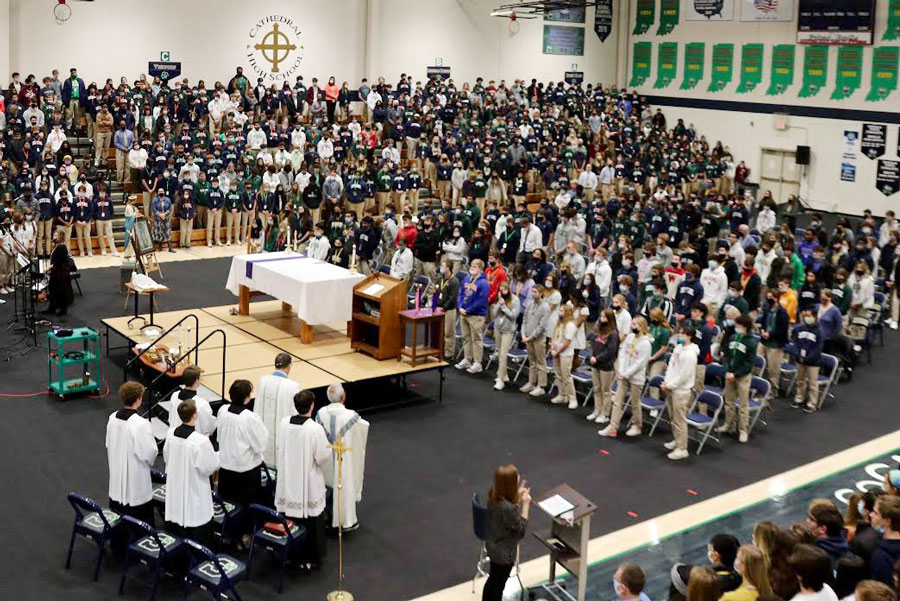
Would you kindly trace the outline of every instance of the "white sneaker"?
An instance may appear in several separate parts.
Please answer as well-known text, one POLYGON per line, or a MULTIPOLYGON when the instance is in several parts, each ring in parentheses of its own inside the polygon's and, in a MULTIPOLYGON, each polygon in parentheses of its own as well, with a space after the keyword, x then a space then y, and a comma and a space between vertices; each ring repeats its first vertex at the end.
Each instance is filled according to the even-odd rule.
POLYGON ((108 253, 104 250, 100 252, 101 256, 106 256, 107 254, 108 253))
POLYGON ((543 396, 546 394, 545 393, 544 389, 540 387, 537 387, 533 389, 528 393, 530 396, 537 397, 543 396))
POLYGON ((672 450, 676 449, 677 445, 677 442, 673 440, 668 442, 664 444, 664 448, 671 451, 672 450))
POLYGON ((748 433, 743 431, 742 430, 739 434, 739 438, 738 439, 740 443, 747 443, 748 441, 748 433))
POLYGON ((601 414, 595 419, 595 423, 601 424, 605 424, 609 422, 609 416, 601 414))
POLYGON ((494 389, 499 391, 504 389, 504 384, 502 380, 496 380, 495 382, 494 389))
POLYGON ((609 437, 613 438, 617 437, 617 430, 610 425, 608 425, 603 429, 598 431, 598 435, 604 437, 609 437))
POLYGON ((212 243, 208 243, 207 246, 209 248, 211 248, 213 246, 212 243))
POLYGON ((577 409, 578 407, 578 402, 576 398, 573 398, 569 400, 568 404, 568 408, 571 410, 577 409))
POLYGON ((482 372, 483 368, 481 364, 479 363, 475 363, 468 367, 466 371, 471 374, 477 374, 482 372))
POLYGON ((531 392, 536 387, 530 383, 526 383, 526 384, 520 387, 519 390, 520 392, 527 393, 531 392))
POLYGON ((892 321, 890 325, 891 329, 896 330, 898 329, 898 322, 896 321, 892 321))
POLYGON ((459 370, 467 369, 473 364, 467 359, 463 359, 462 361, 458 362, 455 366, 456 369, 461 369, 459 370))
POLYGON ((681 460, 685 459, 689 457, 689 452, 685 449, 676 449, 667 455, 668 459, 678 461, 676 460, 681 460))
POLYGON ((598 412, 594 411, 592 412, 586 416, 586 420, 590 421, 595 420, 598 416, 598 412))
POLYGON ((0 295, 5 295, 9 293, 8 289, 4 287, 2 288, 0 288, 0 295))
POLYGON ((121 256, 119 252, 114 250, 112 253, 112 256, 117 257, 121 256))
POLYGON ((626 432, 626 436, 630 437, 634 437, 642 435, 642 428, 632 424, 626 432))
POLYGON ((734 431, 733 427, 727 424, 722 424, 715 429, 719 433, 730 433, 734 431))
POLYGON ((550 402, 553 404, 562 404, 566 402, 565 398, 560 395, 554 396, 556 397, 551 398, 550 402))
POLYGON ((225 246, 231 246, 231 241, 227 241, 225 244, 225 246))

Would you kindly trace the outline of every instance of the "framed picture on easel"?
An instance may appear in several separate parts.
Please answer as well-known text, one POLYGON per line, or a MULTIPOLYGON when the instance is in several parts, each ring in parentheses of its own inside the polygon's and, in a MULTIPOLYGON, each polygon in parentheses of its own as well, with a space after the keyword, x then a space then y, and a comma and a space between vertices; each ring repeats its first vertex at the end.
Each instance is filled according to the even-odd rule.
POLYGON ((154 252, 155 248, 150 233, 147 219, 137 219, 134 224, 132 232, 134 248, 137 255, 144 255, 154 252))

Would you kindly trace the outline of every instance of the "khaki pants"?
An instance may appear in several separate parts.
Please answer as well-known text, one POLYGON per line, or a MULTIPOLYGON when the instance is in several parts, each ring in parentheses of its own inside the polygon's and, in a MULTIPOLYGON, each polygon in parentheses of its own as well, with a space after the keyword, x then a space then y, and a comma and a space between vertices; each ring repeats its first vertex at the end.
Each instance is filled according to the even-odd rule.
MULTIPOLYGON (((445 310, 444 329, 444 359, 450 361, 455 357, 456 345, 456 325, 457 313, 456 309, 445 310)), ((368 261, 361 261, 360 265, 367 265, 368 261)))
POLYGON ((143 213, 146 219, 149 220, 151 219, 150 209, 151 211, 151 193, 144 191, 146 192, 142 192, 142 203, 143 213))
POLYGON ((115 152, 116 164, 116 173, 118 181, 129 181, 125 179, 126 174, 130 175, 130 171, 126 169, 127 153, 117 148, 115 152))
POLYGON ((425 262, 415 258, 415 269, 414 273, 417 275, 423 275, 429 278, 431 284, 428 289, 423 294, 431 295, 434 290, 434 283, 437 278, 437 270, 435 262, 425 262))
POLYGON ((479 316, 463 315, 460 322, 463 341, 463 349, 465 359, 473 363, 481 364, 483 356, 483 343, 485 320, 485 316, 479 316))
POLYGON ((201 228, 206 228, 208 221, 208 207, 204 205, 199 205, 199 203, 196 207, 196 211, 194 221, 196 227, 201 228))
MULTIPOLYGON (((382 214, 384 212, 385 206, 390 202, 391 192, 376 192, 375 199, 376 197, 376 207, 378 214, 382 214)), ((398 211, 401 208, 397 207, 398 211)))
POLYGON ((14 276, 13 278, 15 264, 15 260, 11 256, 4 253, 5 252, 0 252, 0 287, 7 287, 14 288, 14 276))
MULTIPOLYGON (((664 375, 666 370, 667 362, 661 359, 655 361, 650 364, 648 375, 648 380, 656 376, 664 375)), ((659 388, 654 387, 650 389, 650 396, 655 399, 659 399, 659 388)))
POLYGON ((763 344, 758 345, 759 355, 765 359, 768 373, 768 377, 771 387, 772 396, 777 397, 779 393, 781 370, 781 366, 783 362, 784 353, 783 348, 779 348, 769 347, 763 344))
POLYGON ((450 199, 450 194, 451 184, 449 180, 438 180, 439 200, 450 199))
POLYGON ((111 219, 99 219, 95 222, 96 226, 96 231, 99 243, 101 254, 105 255, 107 252, 106 246, 108 245, 111 253, 118 255, 113 236, 112 223, 111 219))
POLYGON ((410 189, 408 192, 408 197, 410 208, 411 213, 414 215, 418 214, 419 208, 419 201, 420 191, 417 187, 416 189, 410 189))
POLYGON ((108 149, 109 149, 112 137, 112 132, 108 133, 98 132, 95 141, 95 161, 97 164, 101 164, 101 158, 105 164, 108 149))
POLYGON ((83 112, 78 99, 72 99, 71 98, 66 110, 66 118, 72 129, 78 127, 80 118, 82 116, 83 112))
POLYGON ((591 372, 593 385, 594 411, 597 415, 609 416, 612 408, 612 398, 611 385, 615 378, 615 373, 613 370, 603 371, 592 367, 591 372))
POLYGON ((515 332, 502 332, 496 331, 495 334, 496 347, 498 355, 497 380, 501 380, 505 382, 509 382, 508 371, 508 365, 507 356, 510 349, 515 338, 515 332))
POLYGON ((585 196, 588 202, 592 202, 594 199, 596 192, 594 189, 586 188, 584 190, 585 196))
POLYGON ((214 241, 216 245, 221 245, 221 229, 222 213, 221 209, 217 209, 208 211, 208 216, 206 224, 207 245, 211 246, 214 241))
POLYGON ((238 243, 244 243, 249 239, 254 217, 254 211, 242 211, 239 229, 240 238, 235 241, 238 243))
POLYGON ((698 394, 702 391, 704 387, 706 368, 706 364, 700 363, 698 362, 695 372, 695 376, 694 393, 698 394))
POLYGON ((407 193, 406 191, 392 191, 392 201, 397 212, 401 214, 405 212, 405 208, 407 193))
POLYGON ((183 247, 188 247, 191 245, 191 241, 193 226, 193 219, 185 219, 179 218, 180 244, 183 247))
POLYGON ((64 235, 63 243, 68 247, 70 242, 72 233, 73 225, 56 225, 56 231, 62 231, 64 235))
POLYGON ((38 221, 36 225, 36 248, 37 254, 41 255, 44 254, 48 255, 52 252, 53 234, 53 220, 50 219, 45 221, 38 221))
MULTIPOLYGON (((360 273, 367 276, 372 274, 373 272, 372 266, 373 262, 372 260, 360 259, 358 261, 358 268, 360 273)), ((446 328, 445 330, 445 356, 448 355, 448 351, 446 350, 448 342, 446 335, 446 328)), ((455 336, 451 344, 455 350, 455 336)), ((454 335, 455 333, 455 324, 454 326, 454 335)), ((454 311, 454 316, 455 314, 455 308, 454 311)), ((449 353, 450 354, 452 357, 452 353, 449 353)))
POLYGON ((92 242, 90 232, 91 222, 75 222, 75 226, 78 248, 80 256, 92 256, 92 242))
POLYGON ((559 395, 568 402, 576 398, 574 383, 571 375, 574 353, 567 355, 558 355, 553 358, 553 371, 559 395))
POLYGON ((225 228, 226 232, 226 241, 229 245, 232 241, 232 234, 234 237, 234 241, 239 243, 240 235, 241 212, 236 212, 228 211, 226 214, 226 224, 225 228))
POLYGON ((528 383, 546 390, 548 372, 546 362, 546 337, 542 335, 537 338, 529 340, 526 344, 526 348, 529 366, 528 379, 528 383))
POLYGON ((806 365, 801 363, 797 363, 797 376, 795 398, 795 404, 802 404, 806 395, 807 385, 809 389, 809 399, 806 405, 811 408, 817 409, 819 405, 819 400, 818 379, 820 368, 818 365, 806 365))
POLYGON ((686 416, 692 396, 690 391, 673 391, 668 395, 667 404, 673 436, 677 449, 687 450, 688 442, 686 416))
POLYGON ((602 196, 605 201, 609 200, 614 190, 614 184, 601 184, 601 192, 602 196))
POLYGON ((739 406, 739 432, 748 432, 749 426, 749 394, 751 378, 751 373, 746 375, 734 378, 725 382, 724 393, 725 416, 724 421, 725 425, 733 427, 736 402, 739 406))
POLYGON ((642 428, 642 412, 640 404, 642 385, 632 383, 627 380, 619 379, 617 385, 610 424, 612 428, 618 431, 619 429, 624 409, 626 391, 630 392, 630 403, 632 411, 632 425, 642 428))

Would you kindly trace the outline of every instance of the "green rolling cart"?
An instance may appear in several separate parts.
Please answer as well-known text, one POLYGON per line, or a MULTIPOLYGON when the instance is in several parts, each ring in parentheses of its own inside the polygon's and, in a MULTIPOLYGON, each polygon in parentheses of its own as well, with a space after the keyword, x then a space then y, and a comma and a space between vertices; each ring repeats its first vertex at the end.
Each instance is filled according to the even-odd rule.
POLYGON ((88 327, 74 328, 70 336, 60 336, 54 331, 48 332, 48 390, 62 401, 69 395, 92 392, 99 393, 100 355, 100 340, 98 332, 88 327))

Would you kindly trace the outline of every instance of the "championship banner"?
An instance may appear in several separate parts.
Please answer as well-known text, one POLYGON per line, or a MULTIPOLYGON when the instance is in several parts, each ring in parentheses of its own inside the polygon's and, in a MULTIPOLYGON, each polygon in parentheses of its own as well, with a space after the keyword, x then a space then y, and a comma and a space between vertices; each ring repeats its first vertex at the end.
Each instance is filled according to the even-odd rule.
POLYGON ((826 84, 828 66, 829 50, 829 46, 819 45, 805 46, 804 56, 802 88, 799 93, 799 97, 807 97, 816 96, 826 84))
POLYGON ((734 20, 734 0, 686 0, 685 20, 690 21, 718 22, 734 20))
POLYGON ((612 30, 613 24, 613 11, 612 0, 596 0, 595 7, 595 11, 594 30, 601 42, 605 42, 612 30))
POLYGON ((876 182, 876 188, 886 196, 891 196, 900 190, 900 161, 890 160, 879 160, 877 165, 876 182))
POLYGON ((789 22, 793 20, 793 16, 794 0, 741 0, 741 21, 750 22, 789 22))
POLYGON ((698 82, 703 78, 705 54, 705 43, 689 43, 685 45, 685 54, 683 80, 679 89, 686 90, 695 88, 698 82))
POLYGON ((900 0, 889 0, 887 11, 887 25, 882 40, 885 41, 900 39, 900 0))
POLYGON ((856 178, 857 149, 859 137, 858 131, 845 130, 843 136, 843 144, 841 168, 841 181, 854 182, 856 178))
POLYGON ((657 71, 657 79, 654 85, 654 89, 659 89, 666 88, 675 78, 677 70, 677 43, 673 42, 659 43, 659 51, 657 71))
POLYGON ((712 62, 711 81, 707 91, 714 92, 720 91, 731 83, 733 75, 733 65, 734 45, 730 43, 726 44, 714 44, 712 52, 712 62))
POLYGON ((651 42, 636 42, 633 47, 632 70, 632 78, 630 83, 630 87, 635 87, 640 86, 646 82, 650 74, 652 50, 652 46, 651 42))
POLYGON ((871 88, 866 98, 867 102, 884 100, 897 88, 898 78, 898 59, 900 59, 900 48, 893 46, 874 48, 872 58, 871 88))
POLYGON ((635 27, 632 33, 636 35, 647 33, 654 22, 655 18, 655 0, 637 0, 636 5, 636 20, 635 27))
POLYGON ((886 148, 886 142, 887 126, 879 124, 868 124, 863 124, 861 143, 862 154, 872 160, 884 155, 886 148))
POLYGON ((752 43, 754 44, 744 44, 742 50, 740 72, 740 82, 736 92, 740 93, 746 93, 754 90, 761 81, 762 75, 762 65, 764 48, 763 44, 752 43))
POLYGON ((666 35, 672 32, 679 22, 679 10, 680 0, 660 0, 660 14, 659 27, 655 35, 666 35))
POLYGON ((772 52, 772 64, 770 84, 766 94, 770 96, 783 94, 785 90, 793 84, 795 50, 795 46, 791 44, 774 45, 772 52))
POLYGON ((861 78, 863 54, 863 48, 859 46, 840 46, 838 51, 836 81, 835 88, 831 95, 831 99, 844 99, 849 97, 854 94, 861 84, 861 78))

